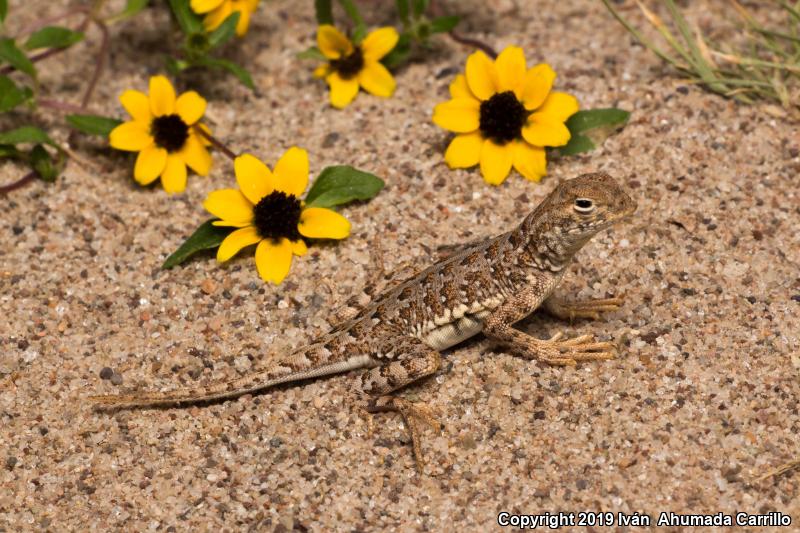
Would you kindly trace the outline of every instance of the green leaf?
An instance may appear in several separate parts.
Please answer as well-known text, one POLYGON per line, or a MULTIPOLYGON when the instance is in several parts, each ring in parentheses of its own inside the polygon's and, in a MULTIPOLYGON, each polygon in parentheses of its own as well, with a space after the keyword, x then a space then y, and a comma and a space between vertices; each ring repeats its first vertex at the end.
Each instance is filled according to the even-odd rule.
POLYGON ((226 42, 234 36, 237 25, 241 15, 240 11, 233 11, 222 23, 222 24, 209 34, 208 39, 210 48, 213 48, 226 42))
POLYGON ((17 158, 24 159, 23 155, 15 146, 7 144, 0 144, 0 158, 8 157, 9 158, 17 158))
POLYGON ((361 171, 350 166, 332 166, 324 168, 313 184, 305 199, 307 205, 311 207, 330 207, 347 203, 357 200, 369 200, 378 194, 384 185, 384 181, 372 174, 361 171))
POLYGON ((0 0, 0 23, 4 22, 7 15, 8 9, 7 0, 0 0))
POLYGON ((162 269, 169 269, 182 263, 197 252, 218 247, 229 233, 236 229, 231 227, 219 227, 212 224, 216 219, 210 219, 200 225, 190 237, 172 254, 168 257, 162 265, 162 269))
POLYGON ((109 24, 117 22, 134 16, 144 9, 150 0, 128 0, 125 7, 122 11, 108 19, 109 24))
POLYGON ((572 155, 589 151, 602 144, 605 139, 625 125, 630 117, 630 113, 621 109, 611 108, 580 111, 571 116, 565 123, 571 134, 568 144, 558 149, 561 155, 572 155))
POLYGON ((391 69, 395 68, 405 62, 408 58, 411 52, 411 36, 407 31, 400 34, 397 44, 390 52, 380 60, 387 68, 391 69))
POLYGON ((331 0, 315 0, 315 8, 316 18, 318 25, 329 24, 333 25, 332 4, 331 0))
POLYGON ((69 125, 77 130, 87 134, 108 137, 111 131, 123 121, 114 118, 95 115, 72 114, 65 116, 69 125))
POLYGON ((54 163, 50 154, 41 144, 37 144, 32 148, 30 155, 30 164, 33 169, 44 182, 54 182, 59 172, 59 170, 54 163))
POLYGON ((430 23, 430 33, 445 33, 450 31, 454 29, 460 21, 460 17, 456 16, 444 16, 433 19, 430 23))
POLYGON ((188 0, 169 0, 170 7, 183 33, 188 35, 191 34, 204 32, 204 28, 200 17, 192 11, 188 0))
POLYGON ((428 0, 413 0, 412 7, 413 5, 413 13, 415 18, 420 18, 424 14, 428 7, 428 0))
POLYGON ((166 63, 166 68, 169 74, 176 77, 184 70, 191 66, 187 61, 169 56, 165 57, 166 63))
POLYGON ((327 61, 327 59, 317 47, 313 46, 297 54, 297 59, 313 59, 323 61, 327 61))
POLYGON ((0 144, 9 144, 14 145, 22 143, 39 143, 48 144, 52 146, 57 147, 56 143, 41 129, 33 126, 24 126, 5 132, 0 132, 0 144))
POLYGON ((28 87, 20 88, 13 83, 8 76, 0 75, 0 112, 5 112, 10 110, 27 100, 32 96, 32 92, 28 87))
POLYGON ((407 26, 410 22, 409 17, 409 7, 408 0, 396 0, 396 7, 399 17, 403 24, 407 26))
POLYGON ((48 26, 37 31, 30 36, 23 46, 27 50, 32 50, 40 48, 63 48, 68 47, 84 39, 85 35, 81 32, 77 32, 64 27, 48 26))
POLYGON ((0 60, 8 62, 11 66, 33 78, 36 78, 36 71, 34 65, 16 45, 13 39, 8 38, 0 39, 0 60))
POLYGON ((255 92, 255 86, 249 72, 242 67, 228 60, 217 58, 203 57, 198 59, 197 64, 212 67, 225 69, 238 78, 240 82, 255 92))

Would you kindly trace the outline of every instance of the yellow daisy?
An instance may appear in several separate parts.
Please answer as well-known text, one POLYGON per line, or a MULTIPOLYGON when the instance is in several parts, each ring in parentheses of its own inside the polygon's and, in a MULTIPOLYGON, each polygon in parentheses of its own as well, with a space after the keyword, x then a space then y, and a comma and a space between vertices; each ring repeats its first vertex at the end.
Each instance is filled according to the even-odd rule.
POLYGON ((397 31, 392 27, 383 27, 369 33, 359 45, 354 44, 343 34, 332 25, 322 25, 318 27, 317 40, 319 49, 329 62, 318 67, 313 74, 317 77, 325 79, 330 88, 330 103, 337 108, 343 108, 353 101, 358 92, 359 86, 371 94, 381 97, 388 97, 392 95, 396 86, 395 80, 380 60, 394 48, 399 38, 397 31))
POLYGON ((204 203, 205 210, 222 220, 215 221, 214 225, 238 228, 226 237, 218 249, 217 260, 221 262, 229 260, 245 247, 256 244, 255 261, 260 277, 265 281, 279 284, 289 272, 293 255, 301 256, 308 252, 304 238, 313 239, 344 239, 350 234, 350 223, 346 218, 334 211, 326 208, 306 207, 300 198, 308 183, 309 162, 307 151, 293 146, 278 160, 273 172, 262 162, 252 155, 244 154, 234 160, 235 175, 239 189, 226 189, 210 192, 204 203))
POLYGON ((236 28, 236 34, 241 37, 246 34, 249 26, 251 16, 258 6, 259 0, 191 0, 190 6, 194 12, 205 16, 203 21, 205 30, 209 32, 214 30, 218 27, 234 12, 239 12, 240 16, 236 28))
POLYGON ((556 74, 548 64, 539 64, 527 70, 523 49, 511 46, 503 50, 494 62, 481 51, 475 52, 468 57, 464 74, 459 74, 449 87, 452 100, 435 106, 432 121, 439 126, 457 134, 446 150, 445 159, 450 168, 467 168, 480 164, 481 172, 486 182, 497 186, 505 180, 513 166, 521 175, 530 180, 539 181, 546 173, 546 156, 544 147, 564 146, 570 140, 570 133, 564 122, 579 109, 578 100, 569 94, 551 91, 556 74))
POLYGON ((207 127, 199 122, 204 114, 207 103, 198 93, 191 91, 183 93, 176 98, 175 90, 167 78, 163 76, 150 77, 149 88, 149 97, 140 91, 128 90, 120 94, 120 102, 133 119, 114 128, 109 136, 110 146, 121 150, 139 152, 134 169, 134 177, 139 184, 148 185, 160 177, 165 191, 176 194, 185 190, 187 179, 187 165, 199 175, 206 176, 210 170, 213 161, 207 149, 208 142, 198 131, 198 127, 208 131, 207 127))

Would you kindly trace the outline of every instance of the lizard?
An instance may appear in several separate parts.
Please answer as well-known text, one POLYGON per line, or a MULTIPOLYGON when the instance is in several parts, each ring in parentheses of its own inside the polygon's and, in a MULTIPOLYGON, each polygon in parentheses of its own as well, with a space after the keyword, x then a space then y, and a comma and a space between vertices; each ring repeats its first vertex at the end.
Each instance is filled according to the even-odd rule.
POLYGON ((611 342, 597 342, 591 334, 565 339, 561 333, 543 341, 512 327, 540 307, 561 319, 598 318, 600 313, 620 309, 622 298, 610 298, 569 303, 553 293, 577 252, 597 233, 634 214, 637 204, 608 173, 589 173, 562 182, 512 230, 467 246, 374 296, 371 303, 306 346, 276 357, 265 368, 226 382, 166 392, 145 392, 90 397, 98 409, 168 406, 229 399, 270 388, 275 385, 362 369, 354 387, 366 412, 398 412, 406 423, 418 469, 423 467, 419 421, 441 429, 429 407, 392 394, 398 390, 438 371, 441 363, 440 352, 482 332, 520 357, 555 365, 574 365, 578 362, 614 359, 617 350, 611 342))

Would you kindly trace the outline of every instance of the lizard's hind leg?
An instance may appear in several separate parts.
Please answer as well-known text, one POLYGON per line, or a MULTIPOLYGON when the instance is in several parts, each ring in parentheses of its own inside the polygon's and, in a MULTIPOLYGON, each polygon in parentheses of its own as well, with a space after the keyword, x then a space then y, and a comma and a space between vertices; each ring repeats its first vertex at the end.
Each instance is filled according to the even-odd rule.
MULTIPOLYGON (((424 422, 441 431, 442 426, 435 418, 431 410, 426 405, 390 395, 390 393, 426 376, 434 374, 440 366, 441 362, 440 354, 415 338, 405 335, 400 338, 394 338, 385 344, 389 346, 398 359, 390 360, 382 365, 364 372, 359 378, 358 388, 364 395, 371 396, 366 401, 365 410, 371 413, 392 411, 400 413, 411 437, 414 455, 418 469, 421 471, 424 463, 421 448, 419 421, 424 422)), ((380 354, 382 359, 389 354, 380 354)))

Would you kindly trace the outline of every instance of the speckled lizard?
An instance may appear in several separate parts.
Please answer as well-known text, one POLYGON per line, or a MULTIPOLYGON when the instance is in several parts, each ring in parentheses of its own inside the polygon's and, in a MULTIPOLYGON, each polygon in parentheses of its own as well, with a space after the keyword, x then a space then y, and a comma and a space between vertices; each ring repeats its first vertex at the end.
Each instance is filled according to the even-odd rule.
POLYGON ((575 254, 593 235, 635 212, 636 204, 607 173, 593 173, 560 183, 514 230, 467 246, 378 295, 358 313, 304 347, 284 356, 278 355, 268 368, 225 383, 168 392, 149 392, 91 397, 97 407, 122 408, 193 403, 237 397, 283 383, 365 368, 356 383, 368 412, 397 411, 402 415, 411 436, 414 453, 419 467, 422 463, 418 421, 438 426, 428 407, 391 395, 395 391, 438 370, 441 360, 439 352, 481 332, 525 358, 556 365, 574 365, 578 361, 613 359, 615 347, 609 342, 595 342, 590 334, 566 340, 559 333, 547 340, 536 339, 511 326, 540 307, 564 320, 577 317, 598 318, 600 312, 618 309, 623 301, 617 298, 568 303, 552 295, 575 254))

